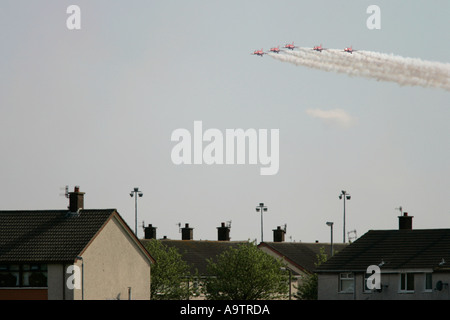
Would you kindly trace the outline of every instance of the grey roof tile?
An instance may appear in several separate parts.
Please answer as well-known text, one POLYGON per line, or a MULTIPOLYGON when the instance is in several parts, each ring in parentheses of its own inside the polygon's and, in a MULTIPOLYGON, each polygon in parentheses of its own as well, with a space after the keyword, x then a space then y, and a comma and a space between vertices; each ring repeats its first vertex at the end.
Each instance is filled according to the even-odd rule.
MULTIPOLYGON (((215 260, 216 257, 226 250, 231 247, 235 248, 239 245, 247 241, 219 241, 197 240, 173 240, 166 239, 160 241, 167 246, 176 248, 181 255, 183 260, 187 263, 190 268, 191 273, 193 273, 197 270, 200 275, 207 275, 207 259, 215 260)), ((144 243, 151 240, 140 240, 144 243)))
MULTIPOLYGON (((301 269, 307 272, 313 272, 316 268, 315 264, 318 262, 317 256, 320 252, 321 247, 325 249, 325 253, 329 258, 331 251, 331 245, 328 243, 314 243, 292 242, 264 242, 258 246, 265 246, 269 248, 296 265, 301 269)), ((334 252, 338 252, 344 249, 348 244, 336 243, 332 245, 334 252)))
POLYGON ((114 209, 101 209, 97 210, 81 210, 78 215, 68 215, 68 210, 44 210, 22 211, 0 211, 0 263, 13 262, 69 262, 75 259, 116 210, 114 209))
POLYGON ((317 271, 321 272, 345 270, 348 271, 361 271, 366 270, 369 265, 377 265, 384 261, 383 268, 394 269, 423 268, 439 269, 439 262, 443 260, 450 262, 450 229, 417 229, 413 230, 371 230, 369 231, 332 258, 317 268, 317 271))

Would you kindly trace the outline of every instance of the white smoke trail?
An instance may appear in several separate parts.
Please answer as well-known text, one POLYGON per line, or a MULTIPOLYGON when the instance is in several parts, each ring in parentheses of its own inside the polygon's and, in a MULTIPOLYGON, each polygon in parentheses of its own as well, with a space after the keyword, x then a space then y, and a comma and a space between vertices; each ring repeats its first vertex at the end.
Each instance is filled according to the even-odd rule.
POLYGON ((350 76, 357 76, 375 79, 379 81, 384 81, 395 82, 402 86, 416 86, 440 88, 445 90, 450 91, 450 64, 431 61, 426 61, 415 58, 409 58, 388 54, 366 51, 357 51, 350 54, 342 50, 330 49, 326 49, 321 52, 314 51, 310 48, 300 48, 294 51, 289 50, 278 53, 268 53, 269 56, 280 61, 291 63, 299 66, 303 66, 322 70, 330 72, 344 73, 350 76))

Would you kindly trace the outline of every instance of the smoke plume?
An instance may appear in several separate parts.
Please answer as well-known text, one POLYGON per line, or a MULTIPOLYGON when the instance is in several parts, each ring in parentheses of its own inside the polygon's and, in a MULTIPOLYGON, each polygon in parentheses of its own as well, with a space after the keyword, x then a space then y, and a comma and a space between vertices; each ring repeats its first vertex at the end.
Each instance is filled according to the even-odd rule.
POLYGON ((387 54, 368 51, 355 51, 351 54, 342 50, 332 49, 325 49, 321 52, 314 51, 310 48, 298 48, 298 50, 288 50, 278 53, 268 53, 269 56, 279 61, 291 63, 295 65, 318 69, 330 72, 344 73, 350 76, 356 76, 375 79, 379 81, 384 81, 395 82, 402 86, 417 86, 441 88, 450 92, 450 64, 430 61, 426 61, 416 58, 410 58, 387 54))

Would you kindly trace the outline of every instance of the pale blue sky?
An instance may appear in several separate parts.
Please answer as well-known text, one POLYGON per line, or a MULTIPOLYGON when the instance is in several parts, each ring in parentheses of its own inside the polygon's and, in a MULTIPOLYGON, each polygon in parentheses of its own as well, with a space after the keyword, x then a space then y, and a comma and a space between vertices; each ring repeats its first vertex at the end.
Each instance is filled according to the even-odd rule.
POLYGON ((267 57, 253 57, 250 52, 291 42, 306 47, 322 43, 324 47, 361 49, 450 63, 449 1, 423 1, 205 1, 2 1, 0 7, 0 37, 2 45, 0 65, 0 146, 3 151, 0 169, 1 209, 58 209, 67 207, 67 200, 59 195, 62 187, 79 185, 86 194, 86 208, 116 208, 134 230, 134 200, 127 195, 136 186, 145 193, 139 200, 139 222, 157 226, 158 237, 180 238, 177 223, 189 223, 194 229, 194 238, 215 240, 219 223, 232 220, 232 240, 260 239, 260 217, 254 209, 259 202, 266 203, 270 210, 264 217, 264 241, 272 240, 272 229, 287 223, 286 240, 328 242, 330 233, 325 221, 335 222, 334 241, 342 241, 342 202, 337 197, 342 189, 353 195, 347 206, 346 231, 356 230, 359 237, 368 230, 397 228, 398 205, 414 216, 414 228, 450 228, 450 128, 450 93, 439 89, 410 87, 288 65, 267 57), (259 176, 259 165, 199 166, 174 166, 171 161, 171 133, 178 128, 192 129, 194 120, 201 120, 205 129, 249 128, 280 129, 280 172, 275 176, 259 176), (307 113, 308 109, 341 109, 356 120, 350 128, 327 124, 307 113), (81 30, 69 31, 66 27, 66 9, 72 3, 81 7, 81 30), (381 30, 368 30, 366 7, 376 3, 381 9, 381 30))

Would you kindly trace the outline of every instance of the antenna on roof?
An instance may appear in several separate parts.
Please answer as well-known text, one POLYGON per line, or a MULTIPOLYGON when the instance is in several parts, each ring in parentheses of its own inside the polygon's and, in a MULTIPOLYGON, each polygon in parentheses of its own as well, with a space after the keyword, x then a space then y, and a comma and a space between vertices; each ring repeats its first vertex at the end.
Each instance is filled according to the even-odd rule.
POLYGON ((349 231, 348 234, 348 239, 349 241, 353 241, 353 240, 357 239, 357 234, 356 230, 351 230, 353 231, 349 231), (351 234, 354 234, 352 237, 351 234))
POLYGON ((230 221, 227 221, 226 226, 227 228, 231 228, 231 226, 232 220, 228 220, 230 221))
POLYGON ((181 233, 181 223, 179 222, 176 224, 179 228, 179 233, 181 233))
POLYGON ((60 187, 60 190, 65 190, 65 192, 64 193, 60 193, 60 196, 66 196, 64 197, 69 198, 69 186, 67 185, 64 187, 60 187))
POLYGON ((283 229, 286 234, 287 230, 287 223, 284 224, 284 229, 283 229))
POLYGON ((399 210, 401 215, 403 215, 403 211, 402 206, 397 207, 399 208, 395 208, 395 210, 399 210))

